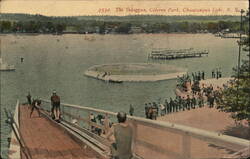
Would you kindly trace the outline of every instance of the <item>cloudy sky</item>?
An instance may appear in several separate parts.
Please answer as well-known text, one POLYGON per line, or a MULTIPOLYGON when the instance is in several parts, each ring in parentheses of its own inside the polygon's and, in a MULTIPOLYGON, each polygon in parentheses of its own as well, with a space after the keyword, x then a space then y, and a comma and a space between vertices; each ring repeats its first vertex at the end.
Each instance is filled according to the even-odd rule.
POLYGON ((155 1, 149 0, 2 0, 0 3, 1 6, 0 11, 3 13, 19 13, 40 14, 50 16, 65 16, 88 15, 116 15, 123 16, 121 15, 142 14, 172 15, 239 15, 239 9, 247 9, 249 4, 248 0, 153 0, 155 1))

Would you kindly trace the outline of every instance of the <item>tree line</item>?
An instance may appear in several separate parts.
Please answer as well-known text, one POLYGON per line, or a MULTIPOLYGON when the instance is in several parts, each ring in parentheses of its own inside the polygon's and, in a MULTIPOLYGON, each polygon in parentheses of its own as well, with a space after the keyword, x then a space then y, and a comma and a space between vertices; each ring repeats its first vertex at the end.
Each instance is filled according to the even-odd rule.
MULTIPOLYGON (((71 32, 82 33, 86 32, 91 33, 101 33, 99 34, 108 33, 121 33, 126 34, 135 32, 144 33, 167 33, 180 32, 191 33, 208 32, 212 33, 219 32, 226 29, 230 30, 230 32, 235 32, 239 31, 240 22, 227 21, 207 22, 192 22, 184 21, 167 23, 169 22, 159 22, 155 23, 147 22, 118 22, 108 21, 108 22, 92 20, 77 21, 70 23, 63 21, 33 21, 35 20, 27 21, 16 21, 2 20, 0 23, 0 32, 3 33, 56 33, 71 32)), ((245 30, 248 30, 247 25, 244 25, 245 30)))

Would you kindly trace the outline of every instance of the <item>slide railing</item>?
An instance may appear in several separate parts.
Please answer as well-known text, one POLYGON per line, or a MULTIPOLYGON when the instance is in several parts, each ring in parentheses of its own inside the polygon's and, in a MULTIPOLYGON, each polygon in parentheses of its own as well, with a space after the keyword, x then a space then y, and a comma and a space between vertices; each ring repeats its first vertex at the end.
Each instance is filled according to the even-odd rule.
MULTIPOLYGON (((233 153, 249 146, 250 145, 250 141, 235 137, 224 135, 220 133, 208 131, 186 126, 167 122, 150 120, 139 117, 128 116, 129 121, 133 127, 134 133, 133 151, 137 155, 145 159, 151 159, 155 158, 160 159, 165 159, 169 158, 173 159, 182 158, 220 158, 227 155, 229 152, 233 153)), ((64 103, 61 103, 62 119, 77 126, 77 127, 86 129, 93 133, 93 137, 109 147, 109 142, 103 137, 105 133, 109 131, 111 124, 117 122, 116 117, 117 113, 89 107, 64 103)), ((48 111, 51 111, 50 100, 42 100, 42 107, 48 111)))

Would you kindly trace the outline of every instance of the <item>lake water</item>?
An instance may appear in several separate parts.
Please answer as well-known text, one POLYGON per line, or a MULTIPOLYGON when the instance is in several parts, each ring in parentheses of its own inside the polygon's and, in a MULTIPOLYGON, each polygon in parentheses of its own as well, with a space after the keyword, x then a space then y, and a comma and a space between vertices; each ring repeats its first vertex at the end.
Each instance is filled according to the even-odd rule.
POLYGON ((152 48, 166 48, 181 49, 186 48, 205 49, 209 49, 209 53, 208 57, 183 59, 164 61, 149 61, 154 63, 169 64, 188 69, 189 72, 200 71, 204 70, 207 76, 211 77, 211 69, 221 67, 222 71, 224 77, 232 75, 232 67, 236 66, 237 61, 238 47, 235 39, 223 39, 215 37, 211 34, 149 34, 127 35, 88 35, 87 39, 85 35, 72 35, 68 34, 59 36, 49 35, 0 35, 2 43, 2 58, 10 64, 14 64, 16 68, 16 72, 1 72, 1 144, 3 156, 6 156, 7 148, 7 138, 10 133, 10 127, 4 122, 5 118, 3 108, 14 110, 17 98, 22 102, 26 102, 26 94, 30 91, 33 98, 39 97, 49 99, 54 88, 61 97, 62 102, 87 106, 114 111, 128 111, 129 104, 133 104, 135 108, 135 115, 140 116, 144 116, 144 102, 158 101, 159 98, 163 99, 173 97, 176 80, 172 80, 153 82, 109 84, 102 81, 90 78, 84 76, 84 71, 88 68, 94 65, 113 63, 141 63, 148 62, 147 56, 152 48), (24 57, 24 61, 22 64, 19 57, 24 57))

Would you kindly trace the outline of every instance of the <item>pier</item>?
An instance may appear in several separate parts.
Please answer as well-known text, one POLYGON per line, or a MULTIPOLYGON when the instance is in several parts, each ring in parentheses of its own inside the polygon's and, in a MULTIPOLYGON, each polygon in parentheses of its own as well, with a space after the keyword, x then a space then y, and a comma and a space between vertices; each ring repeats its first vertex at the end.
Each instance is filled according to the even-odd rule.
MULTIPOLYGON (((31 118, 29 118, 29 113, 30 111, 27 106, 17 103, 16 118, 18 125, 12 130, 18 133, 9 145, 20 145, 19 152, 17 148, 10 149, 10 159, 14 153, 16 155, 20 154, 20 157, 14 157, 24 159, 41 158, 61 158, 65 159, 72 158, 72 159, 109 158, 110 150, 109 148, 111 143, 101 134, 99 135, 91 131, 91 127, 99 128, 103 132, 108 132, 111 127, 108 126, 110 122, 116 122, 116 114, 118 113, 93 108, 89 107, 70 104, 61 103, 61 110, 64 118, 58 123, 51 119, 49 113, 50 109, 50 101, 43 99, 41 108, 42 116, 39 118, 37 113, 31 118), (105 117, 103 124, 91 122, 90 117, 91 112, 95 115, 101 114, 105 117), (78 121, 75 123, 71 121, 78 121)), ((226 135, 219 133, 200 129, 183 125, 160 121, 155 121, 137 117, 128 116, 129 121, 133 126, 134 137, 133 138, 133 153, 136 159, 168 159, 209 158, 220 158, 226 155, 234 153, 246 148, 249 146, 250 141, 243 139, 226 135)))
POLYGON ((153 49, 149 55, 148 54, 148 58, 155 59, 170 60, 172 59, 187 58, 202 57, 204 55, 208 55, 209 51, 207 50, 196 50, 192 48, 188 48, 190 49, 177 49, 179 50, 171 49, 153 49))

